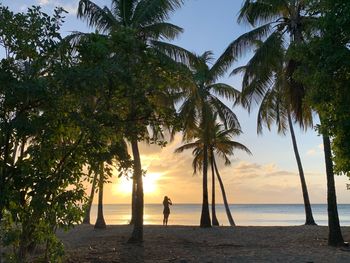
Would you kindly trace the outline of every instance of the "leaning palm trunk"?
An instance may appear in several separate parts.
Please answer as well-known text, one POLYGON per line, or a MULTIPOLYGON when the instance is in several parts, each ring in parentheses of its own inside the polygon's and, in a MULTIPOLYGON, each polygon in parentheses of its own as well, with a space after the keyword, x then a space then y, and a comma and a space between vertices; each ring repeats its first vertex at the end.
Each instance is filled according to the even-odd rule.
POLYGON ((302 165, 298 149, 294 131, 292 122, 290 112, 288 112, 288 120, 294 151, 297 164, 300 178, 302 189, 304 204, 306 218, 305 225, 316 225, 316 224, 313 217, 311 206, 308 193, 306 182, 302 165))
POLYGON ((222 192, 223 200, 226 212, 230 226, 235 226, 235 223, 231 214, 228 203, 223 183, 217 167, 216 161, 214 155, 213 158, 213 162, 216 173, 219 183, 222 192))
MULTIPOLYGON (((96 188, 97 179, 98 173, 95 172, 94 175, 89 198, 83 221, 83 224, 90 224, 90 216, 91 208, 94 197, 94 195, 96 188)), ((91 175, 92 171, 92 170, 90 167, 89 175, 91 175)))
POLYGON ((216 214, 216 209, 215 204, 216 206, 215 197, 215 174, 213 162, 213 151, 211 151, 211 156, 210 161, 211 161, 212 179, 212 225, 215 226, 219 226, 219 223, 216 214))
POLYGON ((207 227, 211 227, 211 223, 209 211, 208 192, 207 172, 208 168, 208 149, 207 145, 204 145, 203 150, 204 154, 203 159, 203 192, 202 209, 200 221, 200 227, 207 228, 207 227))
POLYGON ((99 187, 98 206, 98 210, 97 219, 94 228, 97 229, 102 229, 106 228, 106 225, 103 214, 103 188, 104 184, 103 163, 99 166, 101 166, 99 170, 100 175, 99 178, 99 187))
POLYGON ((323 134, 323 139, 325 159, 326 168, 327 182, 327 195, 328 217, 328 223, 329 229, 328 244, 332 246, 340 246, 344 245, 344 242, 341 231, 337 207, 336 192, 335 186, 333 166, 332 160, 331 147, 330 140, 328 136, 323 134))
POLYGON ((134 162, 134 177, 136 181, 136 187, 135 204, 134 227, 132 234, 132 235, 128 241, 128 242, 132 243, 137 242, 142 242, 143 240, 143 218, 144 202, 143 189, 142 172, 140 156, 138 145, 138 142, 136 138, 133 138, 131 141, 132 150, 134 162))

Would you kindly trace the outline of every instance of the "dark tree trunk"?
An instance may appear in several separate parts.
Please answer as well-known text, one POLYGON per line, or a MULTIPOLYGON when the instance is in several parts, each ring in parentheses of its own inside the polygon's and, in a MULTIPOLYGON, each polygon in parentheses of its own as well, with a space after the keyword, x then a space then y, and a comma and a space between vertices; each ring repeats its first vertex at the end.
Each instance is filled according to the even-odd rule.
POLYGON ((143 218, 144 202, 143 187, 142 174, 142 170, 140 156, 137 139, 132 139, 131 141, 133 157, 134 161, 134 175, 133 175, 136 181, 137 185, 136 191, 135 206, 134 228, 131 236, 129 240, 127 241, 130 243, 135 243, 142 242, 143 240, 143 218))
POLYGON ((9 157, 10 148, 11 130, 9 130, 6 134, 5 140, 4 144, 5 144, 3 155, 3 161, 1 166, 0 167, 0 223, 3 217, 3 210, 5 209, 6 203, 6 187, 6 183, 7 169, 7 165, 9 157))
POLYGON ((230 224, 230 226, 235 226, 235 223, 231 214, 227 199, 223 183, 217 167, 216 161, 214 155, 213 157, 213 162, 216 173, 218 179, 222 194, 226 213, 228 218, 228 220, 230 224))
POLYGON ((294 152, 298 168, 301 183, 303 196, 305 212, 306 218, 305 225, 316 225, 316 224, 313 217, 312 210, 309 198, 306 182, 302 165, 301 160, 298 149, 296 140, 292 121, 291 116, 289 111, 288 114, 288 121, 292 140, 294 152))
MULTIPOLYGON (((84 219, 83 220, 83 224, 90 224, 90 216, 91 208, 94 197, 94 195, 96 188, 97 179, 98 173, 95 172, 94 175, 89 198, 87 207, 85 213, 84 219)), ((91 167, 90 170, 89 174, 91 175, 92 171, 93 171, 91 167)))
POLYGON ((332 246, 340 246, 344 245, 344 241, 342 235, 339 220, 337 206, 336 193, 334 177, 333 165, 332 161, 331 146, 329 137, 327 135, 323 135, 323 139, 325 159, 326 168, 327 182, 327 194, 328 216, 328 223, 329 229, 328 244, 332 246))
POLYGON ((132 183, 132 187, 131 204, 131 216, 130 225, 133 225, 135 220, 134 218, 135 218, 136 201, 136 195, 137 183, 135 178, 133 175, 132 183))
POLYGON ((203 162, 203 192, 202 209, 200 221, 200 227, 207 228, 207 227, 211 227, 211 223, 209 211, 208 192, 207 172, 208 168, 208 150, 207 145, 204 145, 204 150, 203 148, 204 153, 203 162))
POLYGON ((215 174, 213 160, 213 151, 211 151, 211 155, 210 159, 211 163, 212 177, 212 225, 215 226, 219 226, 219 224, 218 220, 216 216, 216 209, 215 204, 216 206, 215 195, 215 174))
POLYGON ((103 214, 103 191, 104 181, 103 162, 102 164, 99 173, 100 173, 99 180, 99 187, 98 206, 98 210, 97 219, 94 228, 97 229, 105 229, 106 227, 106 225, 103 214))

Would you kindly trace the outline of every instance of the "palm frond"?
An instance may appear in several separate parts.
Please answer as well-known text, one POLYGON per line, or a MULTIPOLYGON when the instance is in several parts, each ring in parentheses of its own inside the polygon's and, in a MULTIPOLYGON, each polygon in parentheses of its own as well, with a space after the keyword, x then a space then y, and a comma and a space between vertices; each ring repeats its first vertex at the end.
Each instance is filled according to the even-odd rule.
POLYGON ((228 139, 226 138, 231 138, 231 137, 240 135, 242 132, 242 130, 237 128, 224 129, 223 127, 224 126, 220 124, 220 125, 216 132, 217 134, 217 140, 222 140, 224 141, 228 139))
POLYGON ((210 96, 209 101, 210 101, 210 105, 215 109, 218 115, 218 116, 223 123, 226 128, 239 128, 240 130, 240 125, 237 117, 235 113, 227 106, 217 98, 213 96, 210 96))
POLYGON ((238 149, 243 151, 250 155, 252 155, 251 151, 244 145, 238 142, 234 141, 230 141, 226 142, 227 144, 228 145, 232 148, 232 154, 234 150, 234 149, 238 149))
POLYGON ((193 170, 193 174, 197 174, 197 172, 202 170, 203 164, 203 158, 202 149, 198 149, 194 151, 193 152, 194 158, 192 164, 193 170))
POLYGON ((243 5, 239 13, 238 20, 239 23, 244 22, 248 23, 253 26, 264 23, 269 22, 273 20, 277 20, 280 17, 281 13, 288 11, 288 5, 286 0, 270 0, 258 1, 246 0, 243 5))
POLYGON ((138 2, 138 0, 112 0, 112 3, 111 10, 114 15, 119 18, 120 23, 124 26, 129 26, 131 23, 134 11, 135 8, 138 2))
POLYGON ((273 83, 273 79, 274 73, 280 66, 281 61, 283 61, 284 55, 284 51, 282 35, 278 32, 274 32, 263 42, 260 43, 252 58, 249 61, 243 70, 245 71, 242 82, 242 101, 246 102, 243 106, 247 107, 249 111, 254 101, 258 105, 266 93, 273 83))
POLYGON ((212 69, 216 76, 221 76, 226 73, 228 69, 234 61, 243 55, 245 55, 247 51, 249 51, 255 47, 256 47, 256 40, 263 39, 269 35, 272 29, 271 27, 271 23, 258 27, 242 35, 235 40, 231 43, 229 45, 223 53, 219 58, 215 64, 212 69))
POLYGON ((223 83, 214 83, 216 84, 209 85, 208 88, 210 88, 210 91, 217 96, 219 96, 226 99, 234 101, 235 100, 240 97, 240 91, 236 90, 235 88, 227 84, 223 83))
POLYGON ((135 25, 139 25, 143 26, 159 22, 165 21, 169 19, 169 15, 177 9, 181 7, 183 3, 183 0, 140 0, 135 8, 133 19, 132 23, 135 25))
POLYGON ((151 45, 157 50, 168 56, 178 62, 179 62, 183 63, 187 65, 193 64, 194 63, 192 62, 197 60, 196 56, 191 52, 187 50, 176 45, 160 41, 152 40, 151 45))
POLYGON ((247 66, 240 66, 235 68, 234 68, 231 73, 231 75, 242 74, 246 72, 247 66))
POLYGON ((174 39, 180 34, 184 31, 183 30, 182 28, 173 24, 164 22, 159 22, 161 23, 156 23, 149 25, 144 26, 141 30, 143 35, 144 35, 151 39, 163 39, 170 40, 174 39))
POLYGON ((259 108, 257 120, 257 130, 258 134, 262 133, 263 128, 264 124, 270 131, 274 122, 277 126, 278 132, 284 134, 287 130, 288 126, 286 116, 287 113, 283 103, 278 97, 280 95, 274 90, 269 90, 265 95, 263 99, 259 108))
POLYGON ((77 16, 82 19, 85 20, 90 27, 93 27, 102 32, 108 32, 114 27, 118 24, 118 22, 113 15, 110 10, 106 7, 102 8, 97 5, 91 1, 89 0, 80 0, 79 2, 77 16))
MULTIPOLYGON (((73 31, 71 34, 66 36, 63 40, 63 42, 68 43, 70 44, 73 49, 75 49, 77 46, 85 41, 89 41, 92 37, 96 37, 97 36, 96 33, 84 33, 76 31, 73 31)), ((98 37, 105 38, 107 38, 107 36, 102 34, 98 34, 98 37)))

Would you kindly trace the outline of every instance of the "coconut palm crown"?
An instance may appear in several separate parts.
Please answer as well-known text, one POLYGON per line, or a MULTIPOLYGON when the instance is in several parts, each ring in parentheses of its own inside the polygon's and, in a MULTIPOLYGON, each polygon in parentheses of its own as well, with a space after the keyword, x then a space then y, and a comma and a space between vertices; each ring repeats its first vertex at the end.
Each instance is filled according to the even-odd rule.
POLYGON ((250 0, 246 0, 243 5, 239 13, 238 21, 246 23, 254 27, 251 31, 245 33, 233 41, 227 48, 219 59, 220 63, 227 68, 239 57, 249 51, 253 51, 253 55, 247 65, 234 71, 233 74, 243 70, 242 92, 245 96, 246 107, 250 107, 254 103, 260 104, 268 90, 275 81, 276 75, 276 68, 280 68, 282 60, 284 62, 284 66, 286 73, 287 89, 285 94, 288 98, 291 107, 291 111, 295 118, 302 127, 310 125, 309 116, 304 117, 304 114, 309 114, 303 105, 305 93, 305 87, 294 80, 293 74, 297 66, 297 62, 288 57, 289 48, 294 44, 304 41, 304 34, 313 28, 315 18, 309 14, 304 1, 300 0, 260 0, 254 1, 250 0))
MULTIPOLYGON (((89 0, 80 0, 77 13, 78 17, 86 21, 88 25, 103 34, 107 36, 122 29, 131 29, 137 37, 150 47, 160 52, 178 60, 187 61, 188 57, 190 53, 184 49, 161 40, 174 40, 179 34, 183 32, 182 28, 170 23, 166 22, 169 18, 169 15, 183 4, 183 0, 112 0, 110 9, 107 6, 101 7, 89 0)), ((81 33, 75 33, 77 40, 83 36, 81 33)))
POLYGON ((194 55, 196 58, 195 62, 191 65, 190 69, 192 73, 193 85, 186 89, 185 90, 181 98, 182 102, 179 112, 179 116, 183 123, 185 140, 191 140, 192 132, 195 131, 196 127, 205 121, 206 116, 205 112, 210 113, 208 112, 216 113, 219 119, 221 120, 225 127, 236 128, 240 128, 239 122, 235 114, 230 107, 225 104, 221 99, 226 99, 232 103, 239 97, 240 92, 228 84, 216 82, 218 79, 224 75, 221 65, 217 62, 209 66, 213 61, 213 55, 211 51, 207 51, 200 55, 194 55))

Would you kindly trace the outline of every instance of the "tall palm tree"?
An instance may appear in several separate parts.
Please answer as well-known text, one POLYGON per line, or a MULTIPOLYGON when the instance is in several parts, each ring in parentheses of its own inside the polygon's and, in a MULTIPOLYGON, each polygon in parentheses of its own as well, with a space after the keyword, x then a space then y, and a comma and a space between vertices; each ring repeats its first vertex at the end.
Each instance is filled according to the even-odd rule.
MULTIPOLYGON (((305 213, 305 225, 316 225, 313 216, 309 197, 305 178, 302 164, 293 127, 291 103, 289 99, 288 92, 290 88, 289 83, 286 77, 287 71, 284 67, 283 61, 285 56, 283 50, 279 50, 280 62, 274 61, 267 70, 273 70, 273 77, 269 80, 269 83, 265 83, 266 87, 265 93, 261 95, 261 99, 257 119, 257 132, 262 133, 263 127, 265 124, 270 131, 272 123, 275 123, 277 127, 278 133, 285 134, 289 128, 291 136, 293 148, 298 168, 301 185, 302 189, 305 213)), ((248 73, 250 79, 248 84, 243 86, 242 93, 242 104, 250 110, 252 103, 252 99, 256 93, 255 87, 262 83, 263 83, 260 72, 263 67, 261 66, 258 72, 254 71, 255 64, 254 57, 245 65, 247 66, 240 67, 233 71, 233 73, 242 72, 244 73, 244 79, 248 73)), ((302 126, 305 128, 312 127, 312 115, 311 108, 304 103, 303 111, 302 126)), ((261 42, 257 40, 257 48, 260 48, 261 42)))
MULTIPOLYGON (((262 42, 254 52, 253 57, 250 62, 250 71, 246 71, 243 80, 243 86, 246 87, 250 86, 252 97, 255 101, 260 102, 265 95, 271 85, 275 73, 274 69, 280 61, 280 55, 286 51, 287 55, 291 46, 302 43, 305 39, 305 33, 313 27, 313 23, 317 18, 308 12, 307 2, 302 0, 260 0, 256 1, 250 0, 246 0, 243 5, 240 11, 238 20, 247 22, 255 28, 241 36, 231 43, 219 60, 228 67, 233 61, 245 51, 256 47, 257 39, 262 42), (254 85, 250 85, 252 80, 258 72, 259 77, 254 85)), ((299 124, 303 127, 305 118, 302 116, 305 112, 304 98, 305 96, 305 87, 299 82, 294 79, 293 74, 300 64, 290 56, 284 56, 283 61, 285 66, 286 76, 288 83, 288 88, 284 96, 288 97, 288 104, 291 113, 299 124)), ((334 185, 329 180, 334 176, 330 173, 332 169, 327 164, 327 179, 328 199, 333 201, 328 202, 329 220, 329 245, 337 245, 343 242, 339 222, 337 215, 336 197, 334 185)), ((325 152, 326 163, 331 163, 331 156, 325 152)))
MULTIPOLYGON (((79 0, 78 17, 87 21, 89 26, 93 27, 107 36, 122 29, 126 29, 133 33, 135 37, 141 41, 150 49, 156 53, 172 57, 173 58, 185 60, 188 58, 188 54, 185 50, 171 44, 161 41, 162 40, 171 40, 178 36, 183 30, 179 27, 167 22, 170 13, 174 11, 182 5, 183 0, 111 0, 111 8, 105 7, 101 8, 90 0, 79 0)), ((134 223, 134 229, 129 242, 139 242, 143 240, 143 207, 144 203, 143 194, 142 169, 139 150, 137 134, 130 138, 132 151, 134 161, 133 190, 135 186, 135 198, 131 198, 135 203, 134 214, 132 220, 134 223)), ((130 61, 130 63, 136 63, 136 61, 130 61)))
MULTIPOLYGON (((232 140, 232 137, 241 134, 241 130, 235 128, 225 129, 224 125, 215 122, 216 118, 215 114, 206 130, 200 127, 195 130, 194 135, 195 141, 186 144, 176 149, 175 153, 180 153, 188 149, 193 149, 194 160, 192 164, 195 174, 198 170, 205 169, 204 162, 205 164, 205 149, 208 149, 208 157, 213 173, 213 177, 216 175, 219 182, 223 198, 225 209, 230 225, 234 226, 235 224, 230 211, 223 182, 219 173, 215 157, 217 155, 225 160, 226 166, 231 164, 229 157, 233 155, 235 150, 238 149, 242 150, 250 154, 249 149, 240 143, 232 140)), ((215 198, 214 196, 212 204, 215 212, 215 198)), ((214 188, 212 191, 215 192, 214 188)))
MULTIPOLYGON (((220 98, 230 100, 234 100, 239 96, 239 92, 229 85, 216 82, 225 72, 220 63, 215 62, 210 68, 208 64, 213 61, 212 52, 207 51, 199 56, 197 55, 195 60, 190 69, 192 73, 193 85, 186 89, 182 97, 182 103, 180 107, 179 116, 183 124, 183 137, 184 141, 191 141, 198 126, 205 131, 209 131, 211 116, 215 113, 223 123, 225 127, 240 127, 238 120, 235 114, 220 98)), ((207 144, 204 142, 203 155, 203 193, 202 200, 201 227, 211 227, 209 210, 207 181, 208 153, 207 144)))

